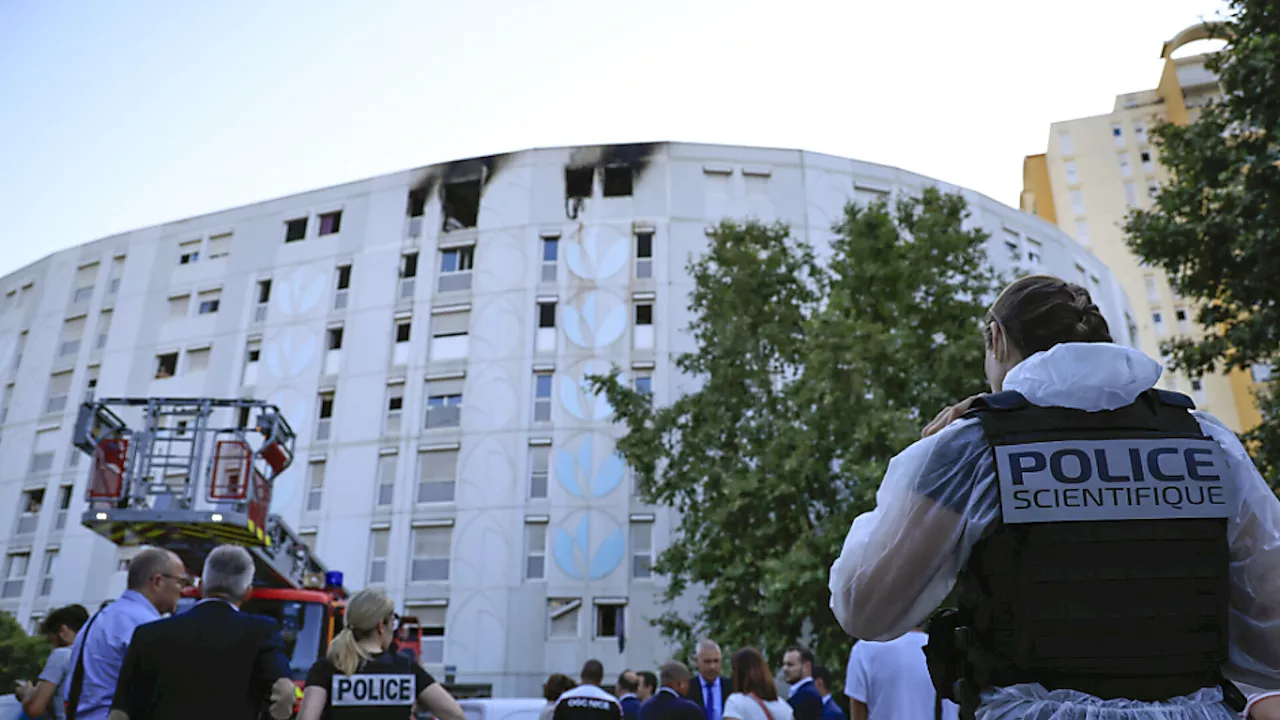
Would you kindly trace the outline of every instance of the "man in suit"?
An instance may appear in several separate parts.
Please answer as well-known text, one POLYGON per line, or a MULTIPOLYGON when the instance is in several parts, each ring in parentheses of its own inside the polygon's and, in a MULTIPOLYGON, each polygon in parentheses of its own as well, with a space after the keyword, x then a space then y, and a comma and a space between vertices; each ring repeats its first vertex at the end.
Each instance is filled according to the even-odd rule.
POLYGON ((703 638, 697 643, 695 659, 698 674, 689 684, 684 696, 699 706, 703 713, 704 720, 722 720, 725 701, 733 689, 729 678, 721 676, 721 648, 709 638, 703 638))
POLYGON ((660 687, 655 695, 640 706, 639 720, 705 720, 703 709, 683 696, 688 694, 691 676, 690 672, 684 664, 676 661, 669 661, 660 667, 659 674, 660 687))
POLYGON ((624 720, 638 720, 640 704, 637 694, 639 683, 636 673, 625 669, 618 678, 615 687, 615 692, 622 710, 624 720))
POLYGON ((653 696, 657 691, 659 685, 657 675, 648 670, 637 673, 639 681, 639 686, 637 690, 637 696, 642 704, 653 696))
POLYGON ((845 720, 845 715, 843 710, 833 698, 831 691, 831 671, 824 666, 818 665, 813 668, 813 681, 818 693, 822 696, 823 708, 822 720, 845 720))
POLYGON ((282 720, 292 713, 295 695, 279 625, 275 620, 243 613, 238 608, 249 594, 254 572, 253 559, 243 547, 226 545, 216 548, 205 561, 202 577, 202 599, 195 607, 175 617, 137 627, 122 665, 109 720, 163 720, 180 717, 189 720, 256 720, 264 703, 270 698, 272 717, 282 720))
POLYGON ((790 686, 790 694, 789 703, 793 710, 795 720, 823 720, 823 704, 822 697, 813 683, 814 656, 810 650, 801 646, 792 646, 785 651, 783 658, 783 672, 784 678, 790 686))

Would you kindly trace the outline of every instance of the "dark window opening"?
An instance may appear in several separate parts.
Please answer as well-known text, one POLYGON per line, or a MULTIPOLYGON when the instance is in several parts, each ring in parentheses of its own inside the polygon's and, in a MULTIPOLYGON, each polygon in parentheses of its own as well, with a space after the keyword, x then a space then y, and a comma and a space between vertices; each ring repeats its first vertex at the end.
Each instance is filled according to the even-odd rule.
POLYGON ((64 510, 70 509, 72 494, 73 491, 71 486, 62 486, 60 490, 59 509, 64 510))
POLYGON ((157 356, 157 367, 155 377, 158 379, 168 378, 175 375, 178 359, 178 353, 174 352, 160 355, 157 356))
POLYGON ((480 179, 455 182, 444 184, 443 208, 444 220, 443 231, 447 232, 460 229, 475 227, 477 223, 481 192, 481 184, 480 179))
POLYGON ((319 222, 320 224, 318 234, 321 236, 338 233, 340 230, 342 211, 336 211, 334 212, 326 213, 319 215, 319 222))
POLYGON ((250 409, 248 406, 244 406, 239 409, 238 424, 239 429, 248 427, 250 418, 250 409))
POLYGON ((337 267, 337 290, 343 290, 348 289, 350 284, 352 265, 343 265, 337 267))
POLYGON ((606 638, 617 637, 618 633, 618 617, 620 613, 621 606, 609 605, 596 605, 596 637, 601 638, 606 638))
POLYGON ((539 328, 555 328, 555 314, 556 304, 553 302, 546 303, 538 303, 538 312, 539 310, 538 325, 539 328))
POLYGON ((306 232, 308 219, 305 217, 286 221, 286 231, 285 242, 293 242, 302 240, 306 237, 306 232))
POLYGON ((1185 310, 1176 310, 1176 319, 1181 322, 1187 320, 1187 315, 1185 310))
POLYGON ((607 166, 604 170, 603 195, 609 197, 631 196, 633 192, 633 172, 631 167, 626 165, 607 166))
POLYGON ((1149 152, 1143 151, 1140 156, 1142 162, 1146 163, 1151 161, 1151 156, 1149 152))
POLYGON ((410 339, 410 333, 411 323, 407 321, 396 325, 396 342, 399 343, 408 342, 410 339))
POLYGON ((407 214, 411 217, 419 217, 423 215, 425 211, 425 205, 427 197, 425 190, 417 189, 419 190, 411 190, 408 195, 408 199, 407 214))
POLYGON ((556 262, 558 258, 558 238, 543 238, 542 257, 543 262, 556 262))
POLYGON ((247 351, 247 362, 258 362, 260 358, 260 349, 255 348, 247 351))
POLYGON ((320 401, 319 416, 320 419, 328 419, 332 416, 334 400, 332 396, 322 396, 320 401))
POLYGON ((653 233, 647 232, 637 234, 636 239, 636 257, 643 259, 652 258, 653 233))
POLYGON ((403 409, 403 396, 393 396, 388 399, 388 411, 398 411, 403 409))
POLYGON ((416 277, 418 261, 418 253, 409 253, 402 256, 400 271, 400 278, 412 278, 416 277))
POLYGON ((592 196, 593 188, 594 168, 565 168, 566 198, 588 198, 592 196))
POLYGON ((258 281, 258 303, 261 304, 269 302, 270 298, 272 283, 270 279, 258 281))
POLYGON ((342 348, 343 334, 343 328, 338 327, 336 328, 330 328, 328 332, 328 350, 339 350, 342 348))
POLYGON ((650 304, 637 304, 635 308, 635 321, 637 325, 653 325, 653 306, 650 304))

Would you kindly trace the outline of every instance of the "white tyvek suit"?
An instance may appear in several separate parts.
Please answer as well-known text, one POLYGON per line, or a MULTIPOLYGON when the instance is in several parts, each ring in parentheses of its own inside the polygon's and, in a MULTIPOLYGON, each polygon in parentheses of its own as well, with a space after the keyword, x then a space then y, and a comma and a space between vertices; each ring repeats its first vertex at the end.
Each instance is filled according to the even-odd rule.
MULTIPOLYGON (((830 576, 831 608, 844 629, 854 638, 889 641, 918 626, 945 599, 984 529, 999 516, 999 499, 992 455, 976 419, 964 419, 910 446, 892 460, 877 496, 877 507, 854 521, 830 576)), ((1231 480, 1237 484, 1237 506, 1228 526, 1231 557, 1230 654, 1223 673, 1256 701, 1271 691, 1280 691, 1280 501, 1269 489, 1235 435, 1211 415, 1195 413, 1203 432, 1219 443, 1225 452, 1231 480)), ((1071 342, 1034 355, 1010 370, 1003 389, 1020 391, 1032 404, 1100 411, 1124 407, 1154 385, 1162 371, 1159 364, 1137 351, 1113 344, 1071 342)), ((1038 685, 1018 685, 985 694, 977 718, 1088 718, 1092 720, 1230 718, 1235 716, 1222 702, 1218 687, 1157 704, 1120 700, 1105 701, 1073 691, 1048 691, 1038 685)))

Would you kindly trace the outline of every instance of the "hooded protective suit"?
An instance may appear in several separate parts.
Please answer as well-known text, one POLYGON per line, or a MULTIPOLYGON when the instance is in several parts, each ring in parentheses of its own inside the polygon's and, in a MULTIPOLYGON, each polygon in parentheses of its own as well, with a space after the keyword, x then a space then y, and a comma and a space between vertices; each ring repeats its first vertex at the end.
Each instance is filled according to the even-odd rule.
MULTIPOLYGON (((993 455, 976 418, 957 420, 942 431, 911 445, 892 460, 877 495, 877 507, 854 521, 830 576, 831 608, 843 628, 856 639, 890 640, 923 623, 947 596, 984 530, 1001 516, 993 455), (940 487, 948 488, 945 503, 926 498, 926 489, 936 498, 940 487)), ((1208 414, 1196 412, 1201 430, 1223 448, 1238 504, 1228 525, 1231 560, 1230 575, 1229 660, 1222 672, 1256 702, 1271 691, 1280 691, 1280 501, 1269 489, 1234 433, 1208 414)), ((1019 391, 1033 405, 1095 411, 1112 410, 1129 405, 1159 380, 1161 365, 1135 350, 1107 343, 1065 343, 1029 357, 1008 372, 1003 389, 1019 391)), ((1230 718, 1235 715, 1222 703, 1222 691, 1215 687, 1161 703, 1101 699, 1069 690, 1048 691, 1036 684, 1023 684, 986 692, 977 718, 1091 718, 1096 720, 1198 718, 1230 718)))

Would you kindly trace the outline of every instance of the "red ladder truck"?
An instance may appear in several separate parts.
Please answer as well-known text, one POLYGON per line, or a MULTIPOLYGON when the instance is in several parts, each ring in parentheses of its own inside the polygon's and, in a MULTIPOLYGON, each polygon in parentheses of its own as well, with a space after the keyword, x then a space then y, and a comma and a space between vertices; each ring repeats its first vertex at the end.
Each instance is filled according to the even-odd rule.
MULTIPOLYGON (((341 630, 345 597, 341 572, 330 572, 279 516, 269 514, 273 482, 293 461, 296 435, 277 407, 259 400, 196 398, 121 398, 89 401, 80 407, 73 440, 76 447, 94 458, 82 524, 120 547, 155 545, 177 552, 193 577, 199 575, 209 551, 221 544, 237 544, 249 550, 256 564, 254 586, 243 610, 276 618, 281 624, 294 681, 301 683, 313 662, 322 657, 335 634, 341 630), (120 415, 131 416, 132 427, 120 415)), ((197 601, 199 589, 190 588, 178 610, 197 601)))

